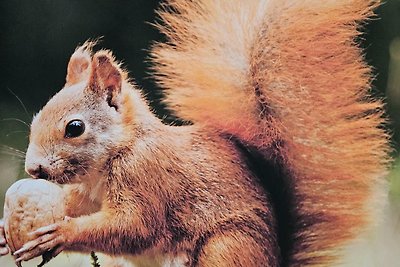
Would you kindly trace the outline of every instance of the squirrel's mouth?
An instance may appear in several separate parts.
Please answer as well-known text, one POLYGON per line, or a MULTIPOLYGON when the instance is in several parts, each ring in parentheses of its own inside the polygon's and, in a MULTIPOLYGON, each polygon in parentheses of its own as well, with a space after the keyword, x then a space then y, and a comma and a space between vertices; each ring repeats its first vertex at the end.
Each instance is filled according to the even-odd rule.
POLYGON ((82 170, 78 168, 74 168, 76 169, 68 169, 64 170, 61 174, 53 176, 48 176, 48 178, 46 180, 58 183, 59 184, 67 184, 74 183, 75 180, 79 180, 78 177, 85 175, 85 173, 82 168, 82 170))
POLYGON ((65 170, 63 173, 62 177, 61 177, 62 179, 61 180, 65 183, 67 183, 71 181, 77 174, 75 171, 71 170, 65 170))
POLYGON ((50 175, 44 179, 46 180, 60 184, 66 184, 71 183, 74 178, 76 175, 74 172, 70 171, 63 171, 63 173, 59 175, 50 175))
POLYGON ((73 183, 78 177, 84 176, 86 172, 85 172, 83 168, 80 168, 79 167, 72 169, 68 169, 64 170, 61 176, 57 177, 56 182, 60 183, 61 184, 73 183))
POLYGON ((79 160, 75 158, 68 159, 68 164, 61 174, 56 176, 52 177, 54 181, 60 184, 65 184, 72 183, 76 180, 79 180, 79 177, 81 177, 88 173, 86 169, 86 166, 79 160))

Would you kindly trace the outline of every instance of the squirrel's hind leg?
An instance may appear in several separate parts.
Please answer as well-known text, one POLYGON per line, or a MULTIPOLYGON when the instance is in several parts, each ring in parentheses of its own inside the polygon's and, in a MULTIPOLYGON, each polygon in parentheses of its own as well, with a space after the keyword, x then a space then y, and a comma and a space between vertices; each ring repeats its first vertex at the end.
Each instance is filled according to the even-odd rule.
POLYGON ((217 266, 222 267, 234 267, 232 266, 243 267, 251 266, 255 267, 259 266, 268 267, 272 267, 279 266, 279 260, 275 254, 276 250, 274 247, 275 242, 256 232, 250 233, 245 232, 241 229, 215 234, 208 238, 201 238, 197 244, 197 256, 195 250, 192 267, 213 267, 217 266))

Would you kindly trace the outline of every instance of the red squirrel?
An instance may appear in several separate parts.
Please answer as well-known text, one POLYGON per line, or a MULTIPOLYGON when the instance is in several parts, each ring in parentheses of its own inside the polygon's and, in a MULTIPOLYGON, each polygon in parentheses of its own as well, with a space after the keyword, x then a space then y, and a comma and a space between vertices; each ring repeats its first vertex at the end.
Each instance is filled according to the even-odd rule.
MULTIPOLYGON (((33 177, 64 184, 68 194, 68 217, 62 222, 38 229, 32 233, 32 240, 15 253, 16 261, 20 262, 50 252, 53 257, 63 250, 97 251, 112 255, 163 255, 179 258, 182 266, 327 266, 340 263, 343 250, 372 220, 372 211, 380 200, 375 192, 382 192, 389 159, 388 135, 382 126, 385 122, 382 102, 370 96, 371 68, 365 63, 357 41, 361 24, 372 15, 379 1, 365 0, 336 1, 248 0, 170 0, 163 3, 158 11, 160 20, 156 25, 166 37, 166 42, 155 44, 151 51, 155 79, 165 92, 165 103, 178 117, 193 123, 185 126, 164 125, 154 114, 138 88, 109 50, 93 51, 93 43, 89 42, 77 48, 69 61, 65 86, 53 97, 33 119, 26 159, 26 171, 33 177)), ((5 243, 0 239, 0 253, 6 253, 5 243)))

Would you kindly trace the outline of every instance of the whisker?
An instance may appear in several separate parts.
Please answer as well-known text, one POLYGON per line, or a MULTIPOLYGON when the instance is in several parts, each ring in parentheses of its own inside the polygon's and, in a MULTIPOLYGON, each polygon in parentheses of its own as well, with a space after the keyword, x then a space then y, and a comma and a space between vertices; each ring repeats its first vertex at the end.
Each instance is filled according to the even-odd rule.
POLYGON ((86 169, 90 170, 101 171, 101 169, 91 166, 86 168, 86 169))
MULTIPOLYGON (((22 164, 26 161, 24 159, 15 157, 13 158, 8 158, 9 161, 19 163, 17 164, 22 164)), ((9 156, 13 156, 11 155, 6 155, 9 156)))
POLYGON ((21 131, 13 131, 5 135, 7 137, 8 137, 12 134, 19 133, 27 133, 29 132, 25 131, 19 130, 21 131))
POLYGON ((42 143, 41 145, 40 145, 43 150, 44 150, 47 157, 49 154, 46 149, 43 145, 42 143))
POLYGON ((5 118, 0 121, 16 121, 21 123, 28 127, 30 130, 30 124, 29 124, 22 120, 17 118, 5 118))
POLYGON ((86 167, 80 164, 80 168, 81 166, 83 170, 88 176, 89 174, 89 173, 87 169, 85 168, 86 167))
POLYGON ((30 116, 28 112, 26 107, 20 98, 9 88, 7 88, 8 91, 13 95, 14 95, 19 102, 23 108, 25 112, 28 117, 30 116))
POLYGON ((6 145, 0 144, 0 151, 2 151, 6 152, 6 151, 14 153, 17 155, 24 156, 24 158, 26 154, 25 152, 20 150, 6 145))
POLYGON ((0 154, 4 155, 8 155, 17 157, 23 159, 25 158, 25 155, 19 154, 15 152, 11 151, 0 150, 0 154))
POLYGON ((76 171, 72 170, 71 169, 71 173, 75 176, 78 176, 78 173, 76 171))
POLYGON ((67 181, 68 181, 68 176, 64 173, 63 172, 62 181, 63 183, 67 181))
POLYGON ((18 152, 22 154, 27 154, 23 151, 18 149, 7 145, 1 144, 0 143, 0 147, 2 147, 2 148, 17 152, 18 152))
POLYGON ((11 156, 15 157, 19 159, 24 159, 25 157, 25 156, 14 153, 10 151, 0 151, 0 155, 4 155, 11 156))

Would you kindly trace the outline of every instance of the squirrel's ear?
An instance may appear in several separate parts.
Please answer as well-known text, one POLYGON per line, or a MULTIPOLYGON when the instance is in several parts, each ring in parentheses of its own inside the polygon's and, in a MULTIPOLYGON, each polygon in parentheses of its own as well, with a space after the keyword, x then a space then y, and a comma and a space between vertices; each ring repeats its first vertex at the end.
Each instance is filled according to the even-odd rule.
POLYGON ((117 108, 117 101, 116 99, 121 90, 123 72, 115 61, 110 51, 99 51, 93 56, 92 65, 92 73, 89 86, 89 90, 91 90, 101 95, 106 96, 108 104, 112 107, 117 108))
POLYGON ((91 71, 91 55, 90 48, 86 44, 77 48, 72 55, 68 64, 67 74, 66 79, 66 85, 68 86, 87 80, 89 80, 91 71))

